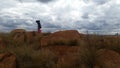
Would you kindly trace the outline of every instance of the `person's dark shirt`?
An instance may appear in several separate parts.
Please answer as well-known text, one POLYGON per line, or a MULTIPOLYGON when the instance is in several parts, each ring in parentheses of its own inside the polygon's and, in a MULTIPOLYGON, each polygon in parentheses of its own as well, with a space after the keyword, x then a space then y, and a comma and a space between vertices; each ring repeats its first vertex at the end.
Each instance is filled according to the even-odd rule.
POLYGON ((36 23, 38 24, 38 28, 41 28, 40 20, 37 20, 36 23))

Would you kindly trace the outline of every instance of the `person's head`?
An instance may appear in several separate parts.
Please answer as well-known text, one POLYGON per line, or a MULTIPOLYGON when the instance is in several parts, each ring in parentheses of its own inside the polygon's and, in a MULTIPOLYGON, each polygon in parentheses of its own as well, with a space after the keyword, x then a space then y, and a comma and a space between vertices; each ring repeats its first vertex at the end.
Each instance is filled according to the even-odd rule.
POLYGON ((36 23, 40 23, 40 20, 36 20, 36 23))

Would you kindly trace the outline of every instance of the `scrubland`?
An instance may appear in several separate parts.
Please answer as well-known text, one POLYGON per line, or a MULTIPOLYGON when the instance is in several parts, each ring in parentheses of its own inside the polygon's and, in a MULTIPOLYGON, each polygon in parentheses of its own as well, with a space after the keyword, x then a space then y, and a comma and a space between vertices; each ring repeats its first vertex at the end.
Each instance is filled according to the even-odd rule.
POLYGON ((67 31, 62 31, 54 33, 42 33, 32 32, 16 33, 15 35, 15 31, 12 35, 12 33, 1 33, 0 36, 0 54, 2 53, 9 52, 13 53, 16 57, 17 58, 16 63, 16 68, 120 68, 120 36, 108 35, 97 35, 81 34, 74 30, 71 30, 67 31))

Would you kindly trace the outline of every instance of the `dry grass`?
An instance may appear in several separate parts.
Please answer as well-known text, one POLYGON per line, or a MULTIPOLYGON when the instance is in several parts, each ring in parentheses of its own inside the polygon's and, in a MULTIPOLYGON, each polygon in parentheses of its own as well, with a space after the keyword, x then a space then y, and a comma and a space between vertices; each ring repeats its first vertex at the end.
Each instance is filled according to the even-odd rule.
MULTIPOLYGON (((120 53, 120 37, 116 36, 99 36, 95 35, 83 36, 80 40, 72 39, 71 40, 66 42, 65 39, 58 40, 54 41, 49 41, 48 45, 55 46, 53 45, 59 46, 57 45, 63 46, 67 45, 70 47, 63 50, 66 51, 62 53, 64 53, 64 55, 60 57, 54 52, 56 50, 57 52, 57 49, 51 50, 50 49, 46 47, 42 48, 39 48, 40 44, 39 44, 42 37, 41 36, 37 36, 33 39, 31 39, 32 42, 26 43, 24 42, 19 44, 19 43, 14 41, 10 35, 11 34, 0 34, 0 37, 3 38, 3 41, 7 47, 4 49, 0 50, 0 54, 2 52, 8 51, 12 52, 16 55, 18 62, 18 67, 21 68, 94 68, 94 66, 96 62, 96 51, 98 51, 100 49, 108 49, 113 50, 119 53, 120 53), (77 52, 76 49, 73 49, 69 54, 67 50, 68 49, 74 46, 79 48, 77 52), (58 61, 62 58, 66 58, 66 60, 58 61)), ((42 36, 48 36, 52 33, 47 33, 49 34, 45 34, 42 36)))
MULTIPOLYGON (((55 68, 55 64, 57 60, 57 59, 54 53, 52 53, 49 49, 45 49, 35 50, 36 49, 31 46, 29 46, 29 44, 24 43, 24 42, 20 44, 16 44, 18 43, 14 41, 10 36, 11 35, 2 35, 1 33, 0 37, 4 38, 3 39, 3 42, 5 42, 7 46, 5 49, 1 49, 0 52, 1 53, 6 52, 6 51, 14 53, 16 55, 18 63, 17 61, 18 66, 17 64, 17 66, 20 68, 46 68, 50 67, 51 68, 55 68)), ((35 46, 36 46, 36 43, 31 44, 35 46)), ((37 38, 36 40, 38 40, 37 38)))

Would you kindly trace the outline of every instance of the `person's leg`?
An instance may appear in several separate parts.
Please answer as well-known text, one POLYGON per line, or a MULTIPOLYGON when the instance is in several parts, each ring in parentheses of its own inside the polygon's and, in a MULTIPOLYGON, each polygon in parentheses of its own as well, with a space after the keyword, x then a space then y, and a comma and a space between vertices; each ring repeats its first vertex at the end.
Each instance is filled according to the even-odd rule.
POLYGON ((38 33, 41 33, 41 29, 38 28, 38 33))

